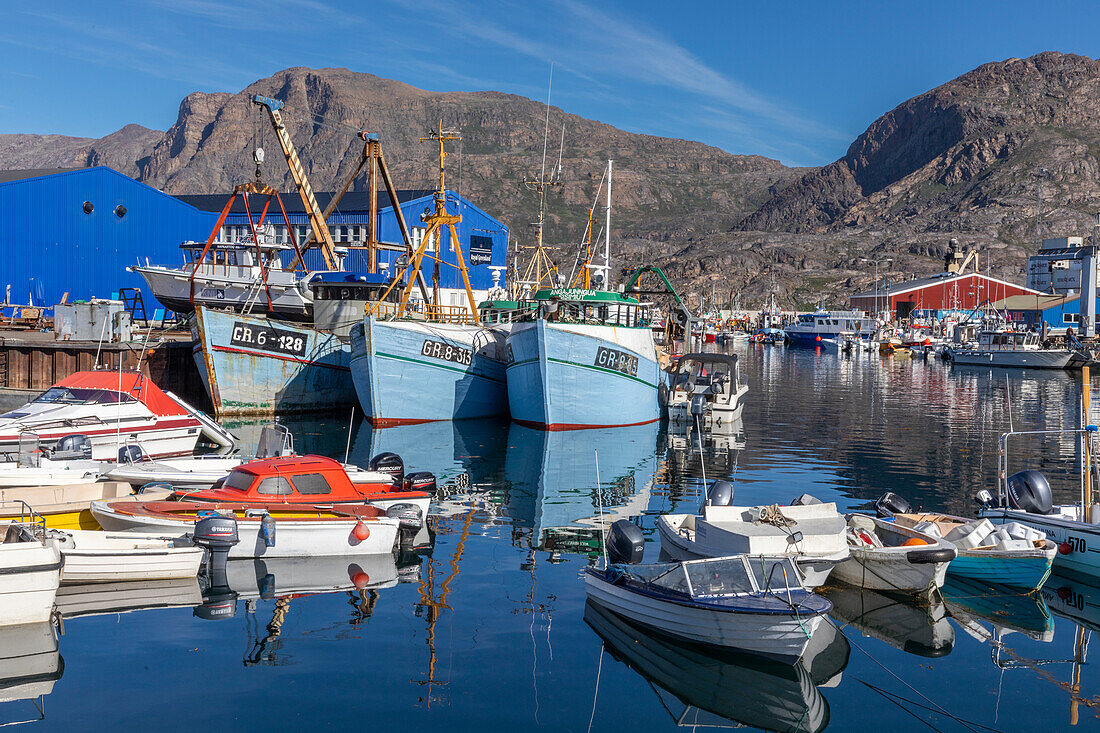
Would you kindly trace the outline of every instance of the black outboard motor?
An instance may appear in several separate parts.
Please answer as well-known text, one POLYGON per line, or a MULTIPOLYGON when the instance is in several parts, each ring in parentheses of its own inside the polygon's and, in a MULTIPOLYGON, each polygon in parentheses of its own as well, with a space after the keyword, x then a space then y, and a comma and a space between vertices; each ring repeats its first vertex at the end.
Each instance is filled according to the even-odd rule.
POLYGON ((612 524, 607 534, 606 545, 608 558, 611 563, 626 564, 637 564, 641 562, 644 552, 644 538, 640 528, 628 520, 620 519, 612 524))
POLYGON ((119 448, 118 455, 118 463, 122 464, 127 463, 136 463, 142 461, 144 457, 143 451, 139 445, 133 444, 128 444, 119 448))
POLYGON ((423 526, 423 518, 421 510, 416 504, 403 502, 392 505, 386 509, 386 517, 398 519, 401 535, 408 534, 413 537, 423 526))
POLYGON ((404 491, 423 491, 435 494, 437 487, 436 477, 433 473, 426 471, 419 471, 406 474, 404 477, 404 491))
POLYGON ((391 452, 383 452, 373 457, 370 461, 368 465, 369 470, 384 473, 392 476, 396 485, 402 486, 404 478, 404 465, 402 460, 398 454, 391 452))
POLYGON ((90 441, 86 435, 80 434, 70 434, 59 439, 51 455, 53 460, 76 458, 90 459, 92 456, 92 446, 90 441))
POLYGON ((209 583, 211 587, 227 586, 226 575, 226 565, 230 549, 239 542, 238 528, 236 519, 215 514, 201 518, 196 522, 193 540, 194 544, 205 549, 209 583))
POLYGON ((1052 511, 1053 501, 1052 493, 1048 480, 1041 472, 1030 469, 1015 473, 1008 478, 1007 489, 1008 503, 1011 508, 1037 514, 1048 514, 1052 511))
POLYGON ((734 494, 734 486, 727 481, 723 480, 715 480, 707 492, 706 504, 713 506, 728 506, 732 505, 734 494))
POLYGON ((881 518, 887 518, 891 517, 895 514, 906 514, 911 512, 912 508, 908 501, 893 492, 886 492, 874 504, 877 514, 881 518))

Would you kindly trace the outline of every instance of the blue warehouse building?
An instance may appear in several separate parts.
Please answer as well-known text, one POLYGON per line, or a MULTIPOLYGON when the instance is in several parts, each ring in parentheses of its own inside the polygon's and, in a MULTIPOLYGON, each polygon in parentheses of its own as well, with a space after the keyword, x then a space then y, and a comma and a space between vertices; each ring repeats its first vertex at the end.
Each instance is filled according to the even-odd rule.
MULTIPOLYGON (((10 284, 12 303, 53 306, 67 293, 69 301, 111 296, 123 287, 141 288, 148 313, 157 305, 140 275, 127 272, 126 267, 140 262, 173 266, 183 264, 182 243, 207 240, 230 193, 174 197, 104 166, 91 168, 0 171, 0 241, 3 245, 3 265, 0 269, 0 289, 10 284)), ((451 191, 447 192, 448 211, 464 218, 456 227, 478 297, 505 278, 508 227, 451 191)), ((328 221, 338 248, 347 248, 346 270, 366 270, 366 251, 358 248, 365 239, 370 210, 366 193, 348 192, 328 221)), ((461 279, 448 232, 442 238, 439 274, 446 304, 460 304, 461 279)), ((433 204, 431 191, 398 191, 398 202, 415 239, 422 229, 420 215, 433 204)), ((382 193, 378 203, 379 240, 396 245, 402 241, 390 198, 382 193)), ((295 193, 282 193, 282 199, 298 240, 303 242, 309 225, 301 200, 295 193)), ((249 229, 243 207, 237 202, 220 233, 225 240, 236 241, 249 229)), ((391 271, 400 252, 382 248, 378 261, 391 271)), ((276 226, 276 238, 288 238, 280 213, 267 219, 276 226)), ((307 268, 325 269, 318 251, 307 254, 307 268)), ((433 262, 426 257, 422 272, 431 286, 433 262)), ((316 194, 322 210, 332 194, 316 194)))

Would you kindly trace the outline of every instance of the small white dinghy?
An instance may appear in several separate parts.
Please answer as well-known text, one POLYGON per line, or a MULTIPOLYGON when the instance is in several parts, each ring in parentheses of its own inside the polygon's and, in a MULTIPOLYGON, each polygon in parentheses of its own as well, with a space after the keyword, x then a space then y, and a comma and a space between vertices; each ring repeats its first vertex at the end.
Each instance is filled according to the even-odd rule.
POLYGON ((956 548, 945 540, 882 519, 853 513, 848 518, 846 537, 851 553, 850 558, 839 564, 833 570, 833 578, 857 587, 887 592, 908 593, 920 593, 942 587, 950 561, 956 557, 956 548))
POLYGON ((91 445, 86 436, 75 434, 62 437, 52 449, 41 446, 39 436, 32 431, 22 431, 19 436, 17 453, 0 454, 0 489, 16 487, 36 487, 65 485, 87 481, 97 481, 104 469, 104 463, 91 459, 91 445))
POLYGON ((4 579, 0 586, 0 626, 41 623, 48 621, 51 617, 60 580, 61 561, 58 547, 43 541, 45 529, 44 520, 27 510, 27 522, 12 522, 0 526, 0 575, 4 579))
POLYGON ((73 584, 186 579, 196 577, 204 556, 204 550, 185 539, 171 539, 163 535, 85 530, 47 530, 45 542, 57 545, 63 560, 61 583, 67 585, 73 584))
POLYGON ((816 588, 824 583, 835 566, 848 559, 850 552, 845 536, 846 522, 833 503, 823 503, 807 495, 801 496, 790 505, 759 506, 755 507, 732 506, 733 487, 726 481, 714 481, 699 515, 668 514, 658 517, 656 524, 661 540, 662 549, 670 556, 681 560, 747 554, 751 556, 790 557, 798 567, 808 588, 816 588))
POLYGON ((804 587, 799 572, 788 557, 771 558, 736 556, 634 566, 641 559, 643 541, 640 530, 626 519, 613 523, 607 539, 608 560, 615 564, 585 569, 585 585, 588 598, 625 618, 667 634, 703 644, 729 648, 790 663, 800 660, 817 628, 826 622, 832 603, 804 587))

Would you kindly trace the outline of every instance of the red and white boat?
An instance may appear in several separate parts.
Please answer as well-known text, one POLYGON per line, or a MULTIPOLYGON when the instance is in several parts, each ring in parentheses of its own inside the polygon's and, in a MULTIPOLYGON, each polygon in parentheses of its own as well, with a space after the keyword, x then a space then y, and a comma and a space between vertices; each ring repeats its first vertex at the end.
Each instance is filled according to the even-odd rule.
POLYGON ((42 447, 51 448, 64 436, 84 435, 91 446, 91 459, 103 461, 117 460, 119 448, 129 442, 139 442, 145 455, 155 458, 190 455, 201 437, 218 446, 228 448, 236 446, 236 438, 217 423, 170 392, 163 391, 143 373, 104 371, 79 371, 57 383, 37 398, 19 408, 0 415, 0 454, 19 453, 21 433, 35 433, 42 447))
POLYGON ((319 455, 275 457, 243 463, 232 470, 221 484, 213 488, 199 491, 177 490, 171 499, 194 502, 223 502, 255 506, 276 505, 343 506, 368 504, 385 511, 398 504, 411 504, 417 507, 421 521, 426 517, 435 487, 435 476, 428 472, 404 473, 400 459, 394 455, 395 463, 383 463, 382 470, 362 470, 319 455))

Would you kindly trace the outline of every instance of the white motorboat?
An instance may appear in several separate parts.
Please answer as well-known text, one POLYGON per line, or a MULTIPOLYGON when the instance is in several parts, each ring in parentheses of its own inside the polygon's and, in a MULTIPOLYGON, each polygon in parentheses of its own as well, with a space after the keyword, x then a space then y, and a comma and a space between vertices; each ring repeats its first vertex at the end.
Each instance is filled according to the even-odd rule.
POLYGON ((800 497, 794 504, 750 507, 728 505, 733 495, 732 488, 723 480, 712 485, 700 515, 684 514, 668 514, 659 516, 656 523, 663 550, 672 557, 680 559, 702 558, 746 554, 751 556, 790 557, 802 573, 806 587, 815 588, 823 584, 835 566, 849 558, 850 552, 845 536, 846 522, 833 503, 821 503, 811 497, 800 497))
POLYGON ((1059 546, 1052 562, 1054 569, 1080 573, 1095 577, 1100 576, 1100 507, 1093 498, 1091 480, 1096 467, 1087 465, 1095 460, 1093 438, 1098 426, 1090 425, 1083 429, 1052 431, 1022 431, 1002 434, 1000 438, 1000 459, 998 491, 996 498, 987 490, 979 491, 976 498, 982 508, 978 514, 996 525, 1019 523, 1040 532, 1059 546), (1083 455, 1089 456, 1089 461, 1082 461, 1081 492, 1079 500, 1075 503, 1055 505, 1049 483, 1043 474, 1032 469, 1009 474, 1008 438, 1016 436, 1037 436, 1045 438, 1072 437, 1085 441, 1083 455))
POLYGON ((851 553, 851 557, 834 568, 832 577, 853 586, 886 592, 917 593, 942 588, 950 561, 957 555, 954 545, 940 538, 883 519, 857 514, 848 516, 847 539, 851 553))
POLYGON ((188 541, 169 539, 159 535, 147 535, 128 532, 114 533, 91 530, 51 530, 46 531, 46 542, 56 544, 60 551, 63 563, 61 584, 106 583, 124 581, 174 580, 195 577, 204 558, 204 550, 188 541))
MULTIPOLYGON (((627 619, 673 636, 708 645, 736 649, 743 652, 793 663, 802 657, 815 631, 826 621, 832 603, 804 588, 798 572, 789 558, 764 558, 739 555, 679 562, 638 565, 613 564, 607 567, 588 567, 585 572, 586 593, 589 599, 627 619)), ((630 521, 620 520, 613 524, 607 550, 613 555, 616 528, 630 521)))
MULTIPOLYGON (((60 579, 61 562, 59 550, 54 544, 43 542, 44 527, 41 517, 36 517, 34 522, 11 522, 5 527, 0 526, 0 574, 3 578, 0 588, 0 626, 42 623, 50 620, 60 579)), ((34 515, 27 511, 27 519, 34 515)))
POLYGON ((960 365, 1030 368, 1065 369, 1081 359, 1076 351, 1068 349, 1043 348, 1039 341, 1039 333, 990 328, 982 330, 978 335, 977 344, 969 347, 952 344, 945 347, 945 355, 953 364, 960 365))
POLYGON ((390 517, 376 507, 365 505, 342 506, 338 509, 305 505, 260 505, 237 503, 172 501, 152 502, 92 502, 91 513, 108 532, 142 532, 177 539, 193 533, 197 519, 218 514, 233 517, 237 523, 240 540, 229 551, 228 558, 305 557, 382 553, 392 552, 397 540, 400 520, 390 517))
POLYGON ((100 461, 114 461, 124 443, 139 440, 150 457, 183 456, 193 452, 200 437, 222 448, 234 448, 237 440, 216 422, 169 392, 163 391, 143 374, 136 372, 102 371, 84 371, 75 373, 59 382, 34 400, 16 409, 0 415, 0 453, 18 453, 21 445, 20 436, 29 431, 35 433, 44 447, 51 448, 67 436, 79 436, 90 444, 90 458, 100 461))
POLYGON ((748 391, 748 386, 740 381, 737 356, 712 353, 692 353, 680 357, 672 374, 668 402, 669 421, 676 423, 694 423, 697 418, 703 431, 715 431, 732 430, 740 419, 748 391))
POLYGON ((25 431, 20 435, 18 452, 0 454, 0 488, 58 486, 98 480, 105 467, 102 462, 91 459, 91 442, 83 435, 68 435, 60 439, 52 450, 40 446, 39 435, 30 431, 25 431))

